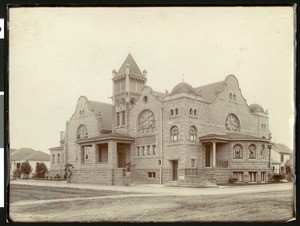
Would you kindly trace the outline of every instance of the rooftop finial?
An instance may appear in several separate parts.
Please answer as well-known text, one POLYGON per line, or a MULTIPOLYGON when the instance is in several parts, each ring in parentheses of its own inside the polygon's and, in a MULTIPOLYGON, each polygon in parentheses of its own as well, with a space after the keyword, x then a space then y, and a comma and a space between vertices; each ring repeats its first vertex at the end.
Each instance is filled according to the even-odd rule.
POLYGON ((184 74, 182 74, 182 82, 184 82, 184 74))

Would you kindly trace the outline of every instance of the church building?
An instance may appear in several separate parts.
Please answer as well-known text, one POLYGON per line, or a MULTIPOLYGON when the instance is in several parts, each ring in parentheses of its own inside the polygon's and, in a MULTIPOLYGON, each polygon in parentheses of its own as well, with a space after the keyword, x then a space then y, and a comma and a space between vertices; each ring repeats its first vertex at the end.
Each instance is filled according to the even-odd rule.
POLYGON ((194 87, 184 82, 178 84, 169 92, 164 93, 155 91, 146 84, 148 78, 146 70, 141 71, 130 53, 118 71, 113 70, 112 75, 113 92, 112 97, 112 104, 103 103, 90 100, 84 96, 79 97, 74 113, 65 126, 65 131, 61 132, 60 147, 50 148, 51 158, 50 173, 54 175, 62 175, 65 171, 69 182, 74 183, 88 183, 108 185, 123 185, 129 181, 134 184, 163 184, 177 186, 186 186, 203 187, 220 183, 226 183, 234 178, 237 182, 246 183, 259 183, 268 181, 268 175, 271 171, 271 162, 268 113, 258 104, 248 105, 242 94, 237 78, 233 75, 226 76, 223 81, 201 86, 194 87), (130 177, 126 172, 130 167, 130 177))

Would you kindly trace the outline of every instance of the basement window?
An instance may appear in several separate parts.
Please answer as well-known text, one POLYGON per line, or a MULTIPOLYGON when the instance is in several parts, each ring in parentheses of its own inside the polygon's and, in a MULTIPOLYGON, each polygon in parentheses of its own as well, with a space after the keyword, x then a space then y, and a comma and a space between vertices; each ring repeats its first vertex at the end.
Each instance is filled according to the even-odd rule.
POLYGON ((155 172, 148 172, 148 178, 152 178, 150 179, 156 178, 156 176, 155 172))

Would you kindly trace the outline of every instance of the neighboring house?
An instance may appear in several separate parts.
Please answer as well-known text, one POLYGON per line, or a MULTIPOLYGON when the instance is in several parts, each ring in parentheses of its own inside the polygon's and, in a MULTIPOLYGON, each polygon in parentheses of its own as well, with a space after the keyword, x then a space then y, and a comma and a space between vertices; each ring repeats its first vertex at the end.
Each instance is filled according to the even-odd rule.
POLYGON ((242 94, 237 78, 233 75, 226 76, 224 80, 215 83, 197 87, 192 86, 182 81, 173 88, 171 92, 159 93, 146 85, 147 77, 147 70, 141 71, 130 53, 118 71, 113 70, 112 79, 113 87, 112 104, 103 103, 89 100, 84 95, 79 98, 74 113, 66 124, 65 135, 61 141, 59 147, 51 148, 52 163, 51 168, 57 165, 56 170, 62 169, 67 163, 72 165, 69 181, 73 183, 94 183, 110 185, 121 185, 125 183, 125 168, 128 163, 132 163, 134 167, 131 173, 131 179, 133 183, 155 183, 196 186, 205 186, 211 183, 227 183, 230 178, 238 178, 239 182, 254 183, 267 181, 268 175, 271 171, 271 160, 270 155, 271 147, 269 139, 269 120, 268 111, 256 103, 248 105, 242 94))
POLYGON ((282 174, 284 175, 290 173, 294 174, 294 170, 293 151, 286 146, 286 145, 278 143, 274 143, 276 144, 272 144, 272 153, 271 151, 272 165, 273 173, 278 174, 282 174))
POLYGON ((65 132, 62 131, 60 134, 60 146, 48 149, 50 150, 50 167, 49 176, 52 177, 58 177, 63 178, 65 173, 65 165, 64 154, 65 136, 65 132))
POLYGON ((50 165, 50 155, 41 151, 36 151, 32 149, 28 148, 22 148, 20 149, 10 149, 10 174, 11 178, 13 176, 13 172, 17 169, 21 169, 21 164, 24 162, 28 161, 31 166, 32 170, 30 176, 34 175, 36 172, 36 164, 42 162, 47 166, 47 167, 49 171, 50 165))

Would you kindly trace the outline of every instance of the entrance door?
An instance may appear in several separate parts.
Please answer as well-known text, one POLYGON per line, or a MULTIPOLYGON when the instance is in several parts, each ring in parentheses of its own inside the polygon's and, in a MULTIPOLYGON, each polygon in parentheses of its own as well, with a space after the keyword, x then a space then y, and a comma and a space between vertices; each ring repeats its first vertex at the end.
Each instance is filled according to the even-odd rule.
POLYGON ((178 160, 174 160, 170 162, 172 162, 172 181, 177 181, 178 175, 178 160))
POLYGON ((117 155, 118 153, 118 168, 126 168, 126 150, 118 150, 117 155))
POLYGON ((205 167, 210 167, 210 154, 211 150, 210 149, 210 145, 206 145, 205 148, 205 167))

